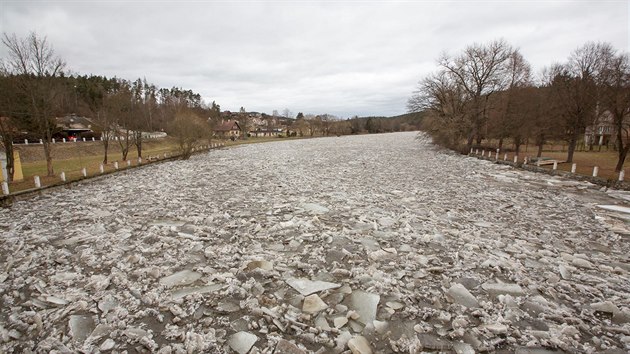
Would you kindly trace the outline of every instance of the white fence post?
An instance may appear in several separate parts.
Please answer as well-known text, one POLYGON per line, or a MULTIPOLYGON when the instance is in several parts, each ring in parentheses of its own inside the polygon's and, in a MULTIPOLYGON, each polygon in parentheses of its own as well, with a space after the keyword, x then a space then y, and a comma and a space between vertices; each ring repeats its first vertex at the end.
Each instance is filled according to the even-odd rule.
POLYGON ((573 163, 571 169, 571 173, 576 173, 577 165, 576 163, 573 163))
POLYGON ((131 165, 131 161, 129 160, 127 160, 127 166, 130 167, 131 165))
POLYGON ((55 144, 56 142, 55 138, 52 138, 52 143, 55 144))
POLYGON ((43 144, 43 139, 39 139, 39 144, 43 144))
POLYGON ((24 142, 25 145, 28 145, 29 144, 28 139, 25 139, 24 142))
POLYGON ((95 141, 95 137, 92 137, 92 141, 94 142, 95 141))
POLYGON ((114 164, 114 168, 117 170, 119 168, 118 163, 118 161, 115 161, 114 164))
POLYGON ((507 161, 508 157, 508 155, 506 152, 504 155, 504 159, 502 160, 507 161))
POLYGON ((514 159, 514 163, 517 163, 518 161, 518 155, 515 155, 513 161, 514 159))
POLYGON ((84 166, 84 168, 82 168, 82 173, 83 177, 87 177, 87 170, 84 166))
POLYGON ((621 170, 619 173, 619 177, 618 179, 619 181, 623 181, 625 177, 625 170, 621 170))
POLYGON ((558 162, 556 161, 554 161, 553 166, 553 170, 557 170, 558 164, 558 162))
POLYGON ((34 183, 36 188, 41 188, 41 184, 40 177, 38 176, 34 176, 34 183))
POLYGON ((61 172, 60 174, 60 178, 62 182, 66 182, 66 177, 65 172, 61 172))
POLYGON ((141 164, 142 162, 142 158, 140 157, 138 157, 138 164, 141 164))
POLYGON ((62 138, 63 143, 66 143, 66 138, 62 138))
POLYGON ((594 166, 592 175, 593 177, 597 177, 599 169, 599 167, 598 166, 594 166))
POLYGON ((8 195, 10 194, 9 189, 8 183, 5 181, 3 181, 2 184, 2 190, 4 195, 8 195))
POLYGON ((99 166, 99 170, 102 175, 104 172, 104 165, 101 163, 99 166))

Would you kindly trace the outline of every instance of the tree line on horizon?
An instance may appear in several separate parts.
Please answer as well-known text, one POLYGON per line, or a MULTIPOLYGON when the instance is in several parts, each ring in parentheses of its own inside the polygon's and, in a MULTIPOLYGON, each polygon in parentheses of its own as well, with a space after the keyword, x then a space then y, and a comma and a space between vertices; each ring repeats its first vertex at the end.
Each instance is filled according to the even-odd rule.
MULTIPOLYGON (((594 127, 605 121, 613 127, 614 144, 618 157, 616 171, 621 171, 630 147, 630 63, 628 53, 616 51, 609 43, 589 42, 574 50, 565 62, 551 65, 543 69, 539 75, 533 75, 531 66, 519 51, 502 39, 483 44, 472 44, 456 55, 442 54, 437 61, 437 70, 421 79, 408 102, 409 112, 424 112, 423 129, 431 135, 436 143, 465 153, 491 139, 498 141, 498 148, 503 150, 510 142, 517 156, 522 145, 533 140, 538 149, 537 156, 541 156, 544 144, 553 141, 565 141, 568 147, 567 162, 572 162, 576 148, 589 127, 594 127)), ((593 149, 595 129, 590 129, 589 149, 593 149)))

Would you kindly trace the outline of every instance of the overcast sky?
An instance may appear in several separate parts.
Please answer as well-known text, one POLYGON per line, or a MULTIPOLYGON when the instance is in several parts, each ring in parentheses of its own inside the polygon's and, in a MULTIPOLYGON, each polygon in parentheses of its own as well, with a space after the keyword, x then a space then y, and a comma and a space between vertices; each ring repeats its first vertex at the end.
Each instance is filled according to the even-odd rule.
MULTIPOLYGON (((464 1, 155 1, 56 1, 0 0, 0 32, 24 36, 33 31, 46 36, 74 73, 122 77, 131 80, 142 77, 161 87, 177 86, 200 93, 207 102, 216 101, 224 109, 235 111, 244 106, 247 110, 270 113, 275 109, 317 114, 328 113, 344 117, 355 115, 394 115, 404 113, 407 99, 421 78, 436 68, 436 59, 442 52, 457 53, 469 44, 503 38, 521 51, 536 71, 549 64, 566 60, 571 51, 589 41, 607 41, 619 50, 628 51, 630 30, 628 0, 566 1, 464 1)), ((0 57, 6 57, 6 49, 1 47, 0 57)))

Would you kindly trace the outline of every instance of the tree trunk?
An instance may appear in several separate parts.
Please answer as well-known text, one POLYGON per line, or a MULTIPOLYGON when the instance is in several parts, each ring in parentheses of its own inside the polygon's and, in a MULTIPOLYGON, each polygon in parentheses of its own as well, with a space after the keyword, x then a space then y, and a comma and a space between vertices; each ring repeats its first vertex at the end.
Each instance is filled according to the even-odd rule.
POLYGON ((108 153, 109 141, 109 137, 105 137, 107 138, 103 139, 103 134, 101 138, 102 139, 104 150, 104 155, 103 164, 107 164, 108 162, 108 153))
POLYGON ((47 169, 47 176, 52 177, 50 176, 54 176, 54 171, 52 162, 52 158, 50 142, 49 143, 48 139, 44 139, 43 142, 44 152, 46 161, 47 169))
POLYGON ((12 135, 6 132, 3 135, 3 144, 5 148, 6 156, 7 183, 13 181, 15 169, 14 152, 13 139, 12 135))
POLYGON ((543 149, 544 148, 545 138, 543 133, 542 133, 537 136, 536 141, 538 147, 537 156, 539 159, 542 155, 543 149))
POLYGON ((573 162, 573 158, 577 143, 577 134, 572 134, 572 135, 569 140, 568 145, 567 163, 571 163, 573 162))
MULTIPOLYGON (((618 160, 615 169, 616 172, 620 172, 623 168, 627 154, 628 154, 628 150, 630 150, 630 143, 626 143, 624 146, 622 130, 618 125, 617 130, 617 139, 619 147, 618 152, 618 160)), ((620 121, 623 122, 623 120, 620 121)))
POLYGON ((504 139, 502 136, 499 140, 498 147, 499 150, 502 150, 503 145, 504 141, 504 139))
POLYGON ((142 158, 142 134, 141 132, 137 132, 135 138, 135 144, 137 149, 138 157, 142 158))
POLYGON ((627 154, 630 149, 630 145, 626 145, 624 148, 619 150, 619 154, 618 161, 615 168, 615 172, 621 172, 623 168, 627 154))
POLYGON ((122 151, 122 160, 125 161, 127 160, 128 150, 130 149, 126 148, 123 148, 122 151))

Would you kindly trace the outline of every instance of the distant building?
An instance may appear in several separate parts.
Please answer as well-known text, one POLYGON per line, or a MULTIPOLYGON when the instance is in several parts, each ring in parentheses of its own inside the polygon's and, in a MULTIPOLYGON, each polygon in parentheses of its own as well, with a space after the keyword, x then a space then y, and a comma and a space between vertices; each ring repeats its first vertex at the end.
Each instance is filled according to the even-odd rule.
POLYGON ((66 137, 70 140, 78 139, 79 135, 88 133, 92 134, 93 132, 92 128, 93 124, 90 118, 78 116, 76 114, 72 114, 62 117, 56 117, 56 123, 57 127, 60 131, 59 138, 66 137))
POLYGON ((275 129, 259 128, 254 129, 256 130, 250 131, 251 136, 256 137, 277 137, 283 133, 283 130, 278 128, 275 129))
POLYGON ((215 135, 219 137, 226 138, 232 138, 232 137, 236 138, 240 137, 241 133, 241 128, 237 120, 227 120, 218 125, 214 130, 215 135))
POLYGON ((611 143, 616 143, 617 130, 614 124, 613 118, 609 111, 605 111, 599 118, 596 123, 587 127, 586 128, 584 137, 585 145, 592 145, 607 146, 611 143))

